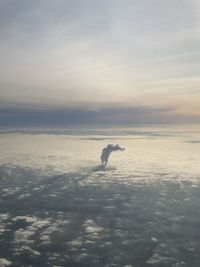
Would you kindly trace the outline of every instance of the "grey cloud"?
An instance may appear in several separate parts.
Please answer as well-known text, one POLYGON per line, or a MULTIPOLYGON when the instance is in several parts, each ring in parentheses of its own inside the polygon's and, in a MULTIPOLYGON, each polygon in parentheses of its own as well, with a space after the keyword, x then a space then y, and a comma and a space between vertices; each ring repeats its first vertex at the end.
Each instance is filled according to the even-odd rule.
POLYGON ((59 27, 68 28, 70 25, 77 24, 78 28, 72 28, 79 34, 91 34, 97 32, 102 29, 108 20, 108 16, 109 6, 107 2, 102 3, 98 1, 80 1, 82 0, 68 1, 61 0, 55 1, 29 1, 21 0, 17 1, 13 0, 8 1, 2 0, 0 6, 0 22, 1 36, 4 35, 10 38, 17 37, 30 37, 25 42, 31 41, 38 37, 42 38, 42 35, 47 35, 59 27))
POLYGON ((58 126, 77 125, 100 124, 111 124, 115 125, 120 124, 143 123, 170 123, 177 122, 183 119, 180 115, 175 115, 175 109, 167 108, 158 108, 147 106, 129 107, 125 107, 110 106, 106 107, 101 107, 97 109, 93 109, 86 107, 69 108, 57 109, 42 109, 18 108, 20 107, 12 108, 4 108, 0 110, 0 126, 29 126, 33 125, 37 126, 52 126, 56 125, 58 126))

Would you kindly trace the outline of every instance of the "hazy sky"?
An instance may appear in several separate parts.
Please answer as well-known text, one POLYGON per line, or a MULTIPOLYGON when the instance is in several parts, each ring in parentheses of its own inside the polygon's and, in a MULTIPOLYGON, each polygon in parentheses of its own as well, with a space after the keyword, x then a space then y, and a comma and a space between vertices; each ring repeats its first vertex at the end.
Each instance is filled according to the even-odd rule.
POLYGON ((83 121, 90 122, 94 121, 101 122, 108 121, 119 122, 169 122, 173 121, 190 122, 200 122, 200 0, 194 0, 120 0, 36 0, 0 0, 0 9, 0 122, 34 121, 43 123, 50 113, 52 117, 63 117, 63 122, 83 121))

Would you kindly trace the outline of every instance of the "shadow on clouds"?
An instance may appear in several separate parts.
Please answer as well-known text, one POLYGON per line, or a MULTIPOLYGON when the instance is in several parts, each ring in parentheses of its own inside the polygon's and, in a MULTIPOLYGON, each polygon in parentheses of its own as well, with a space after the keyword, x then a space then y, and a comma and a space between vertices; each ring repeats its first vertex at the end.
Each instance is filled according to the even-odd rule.
POLYGON ((140 267, 161 266, 198 266, 200 259, 199 249, 200 245, 200 212, 199 208, 200 202, 199 195, 200 185, 187 181, 180 181, 175 176, 173 180, 167 180, 160 173, 160 180, 148 182, 144 179, 145 173, 138 179, 132 178, 132 183, 126 183, 126 178, 118 177, 116 169, 111 167, 103 170, 98 166, 86 173, 64 173, 59 175, 45 176, 33 170, 20 168, 15 166, 0 166, 0 189, 1 193, 0 202, 0 258, 9 261, 11 266, 72 266, 76 267, 89 266, 99 267, 104 266, 136 266, 140 267))

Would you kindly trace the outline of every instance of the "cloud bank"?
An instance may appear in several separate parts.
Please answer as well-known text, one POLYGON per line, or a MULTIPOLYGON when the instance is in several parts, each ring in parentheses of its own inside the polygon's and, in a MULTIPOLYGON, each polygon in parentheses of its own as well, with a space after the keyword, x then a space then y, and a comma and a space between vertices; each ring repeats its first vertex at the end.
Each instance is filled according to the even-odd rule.
POLYGON ((60 108, 54 109, 39 109, 14 107, 10 108, 4 108, 0 109, 0 126, 58 126, 60 127, 72 125, 104 125, 132 124, 136 123, 137 124, 141 123, 146 124, 154 124, 158 123, 162 124, 169 123, 200 123, 200 119, 198 115, 194 116, 194 114, 185 114, 181 111, 177 109, 173 108, 157 108, 150 106, 122 107, 124 106, 111 106, 111 105, 93 109, 89 109, 86 107, 60 108))

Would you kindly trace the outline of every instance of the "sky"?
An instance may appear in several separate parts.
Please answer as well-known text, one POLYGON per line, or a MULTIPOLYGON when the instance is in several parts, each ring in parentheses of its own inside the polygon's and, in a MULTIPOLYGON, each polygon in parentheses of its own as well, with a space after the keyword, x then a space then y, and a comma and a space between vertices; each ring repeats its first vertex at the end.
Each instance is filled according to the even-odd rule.
POLYGON ((24 125, 67 124, 94 123, 98 124, 109 123, 117 124, 126 123, 200 123, 200 2, 196 0, 169 0, 165 1, 155 0, 97 0, 0 0, 0 125, 24 125))

